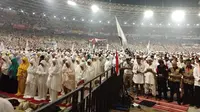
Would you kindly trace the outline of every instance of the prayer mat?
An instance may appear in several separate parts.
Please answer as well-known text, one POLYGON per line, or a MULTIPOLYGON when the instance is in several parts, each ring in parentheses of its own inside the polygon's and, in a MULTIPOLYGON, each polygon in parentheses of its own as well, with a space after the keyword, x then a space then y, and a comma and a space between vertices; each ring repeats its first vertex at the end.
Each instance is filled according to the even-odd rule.
POLYGON ((138 104, 143 105, 149 107, 153 107, 156 103, 151 101, 144 100, 142 101, 138 104))

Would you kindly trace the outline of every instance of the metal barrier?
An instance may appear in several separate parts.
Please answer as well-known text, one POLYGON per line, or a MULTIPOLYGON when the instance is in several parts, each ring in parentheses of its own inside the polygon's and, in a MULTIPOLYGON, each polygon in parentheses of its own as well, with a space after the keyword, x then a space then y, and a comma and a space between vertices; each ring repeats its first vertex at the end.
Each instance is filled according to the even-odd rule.
POLYGON ((115 71, 115 67, 112 67, 112 68, 106 71, 100 75, 85 83, 80 87, 64 96, 60 98, 56 101, 48 104, 42 107, 35 111, 36 112, 49 112, 51 111, 51 107, 59 104, 67 99, 71 99, 72 105, 70 109, 69 108, 69 112, 109 112, 112 106, 112 104, 116 103, 118 100, 119 94, 117 93, 120 93, 120 89, 122 88, 123 80, 123 70, 120 70, 119 76, 117 76, 115 71), (94 86, 96 82, 96 84, 98 85, 94 86))

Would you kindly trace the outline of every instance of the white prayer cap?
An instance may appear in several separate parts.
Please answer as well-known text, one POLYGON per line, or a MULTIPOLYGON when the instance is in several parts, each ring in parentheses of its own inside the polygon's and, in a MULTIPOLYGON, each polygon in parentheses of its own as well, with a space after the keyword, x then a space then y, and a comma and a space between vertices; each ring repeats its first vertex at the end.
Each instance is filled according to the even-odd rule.
POLYGON ((82 62, 80 65, 80 66, 84 67, 85 63, 82 62))
POLYGON ((88 59, 87 62, 92 62, 92 60, 90 59, 88 59))
POLYGON ((43 59, 40 63, 44 65, 45 67, 46 65, 46 61, 44 60, 43 59))
POLYGON ((152 61, 152 58, 148 56, 146 59, 147 60, 152 61))

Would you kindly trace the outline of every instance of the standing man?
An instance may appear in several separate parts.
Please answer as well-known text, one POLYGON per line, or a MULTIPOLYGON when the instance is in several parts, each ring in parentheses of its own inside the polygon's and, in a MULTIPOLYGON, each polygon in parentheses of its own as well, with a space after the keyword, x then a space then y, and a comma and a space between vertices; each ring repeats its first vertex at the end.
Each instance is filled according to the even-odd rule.
POLYGON ((184 91, 183 100, 183 104, 188 104, 193 105, 192 100, 193 102, 194 90, 194 79, 193 72, 193 68, 191 64, 191 60, 189 59, 188 59, 185 61, 186 65, 183 70, 183 87, 184 91))
POLYGON ((180 106, 181 102, 180 95, 180 86, 182 74, 182 70, 177 66, 177 63, 174 59, 172 62, 172 66, 169 70, 169 76, 168 81, 169 79, 170 94, 170 98, 169 102, 172 102, 173 101, 173 97, 176 92, 177 99, 177 102, 180 106))
POLYGON ((195 98, 194 103, 195 101, 195 106, 198 108, 200 108, 200 60, 198 60, 197 64, 194 69, 193 73, 194 79, 195 93, 195 98))
POLYGON ((161 101, 162 96, 162 92, 164 95, 164 99, 167 100, 167 86, 168 72, 168 67, 165 65, 163 60, 161 59, 159 60, 158 61, 159 65, 157 67, 157 78, 158 92, 158 97, 161 101))
POLYGON ((134 82, 136 89, 137 95, 140 94, 144 94, 144 73, 145 67, 143 63, 142 64, 141 59, 138 55, 136 58, 136 62, 133 67, 133 74, 134 72, 133 81, 134 82), (139 88, 140 86, 140 90, 139 88))
POLYGON ((127 57, 125 62, 123 64, 123 68, 125 69, 124 72, 124 78, 123 76, 125 86, 128 87, 130 87, 131 91, 132 89, 133 84, 132 86, 132 80, 133 76, 132 72, 131 68, 132 70, 132 65, 130 61, 131 61, 131 58, 129 57, 127 57))

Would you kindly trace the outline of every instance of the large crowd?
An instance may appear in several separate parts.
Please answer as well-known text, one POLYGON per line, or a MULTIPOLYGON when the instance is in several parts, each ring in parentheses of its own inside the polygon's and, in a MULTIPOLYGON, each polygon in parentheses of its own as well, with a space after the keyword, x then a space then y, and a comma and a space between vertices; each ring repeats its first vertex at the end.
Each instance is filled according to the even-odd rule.
MULTIPOLYGON (((173 45, 160 45, 155 43, 150 45, 150 47, 147 52, 146 44, 140 43, 126 46, 130 48, 123 50, 120 44, 108 41, 109 48, 104 47, 98 48, 97 46, 92 48, 88 46, 88 40, 84 38, 80 40, 80 39, 76 37, 70 38, 58 36, 32 36, 18 33, 8 34, 2 33, 1 35, 0 42, 4 44, 4 49, 1 48, 0 63, 0 72, 1 76, 0 81, 0 90, 4 92, 15 94, 18 96, 22 96, 25 98, 33 98, 39 101, 50 100, 50 102, 57 100, 59 93, 66 94, 75 89, 85 82, 86 82, 107 70, 116 64, 116 49, 119 54, 119 60, 125 69, 124 74, 124 82, 127 88, 128 88, 137 95, 144 95, 147 97, 155 97, 159 99, 163 98, 171 102, 175 100, 174 95, 176 93, 176 99, 178 104, 190 104, 199 108, 200 106, 199 98, 200 90, 200 84, 199 80, 200 74, 199 70, 200 62, 200 56, 198 53, 198 48, 194 49, 183 48, 183 46, 173 45), (45 41, 55 41, 58 45, 56 49, 45 47, 45 41), (28 46, 26 45, 28 40, 28 46), (50 95, 48 100, 48 94, 50 95)), ((71 102, 69 99, 67 103, 71 102)))

